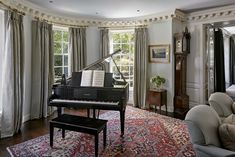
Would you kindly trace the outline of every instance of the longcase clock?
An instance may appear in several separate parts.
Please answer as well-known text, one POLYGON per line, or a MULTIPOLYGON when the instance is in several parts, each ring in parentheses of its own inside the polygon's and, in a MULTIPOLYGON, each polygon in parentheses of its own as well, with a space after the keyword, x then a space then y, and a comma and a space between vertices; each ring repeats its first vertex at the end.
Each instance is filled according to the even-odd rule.
POLYGON ((186 82, 187 62, 187 56, 190 52, 190 33, 189 33, 187 28, 185 28, 185 32, 179 33, 174 34, 174 44, 175 64, 174 68, 175 72, 175 87, 174 106, 174 116, 177 118, 184 119, 184 118, 186 114, 189 109, 189 97, 186 92, 186 82))

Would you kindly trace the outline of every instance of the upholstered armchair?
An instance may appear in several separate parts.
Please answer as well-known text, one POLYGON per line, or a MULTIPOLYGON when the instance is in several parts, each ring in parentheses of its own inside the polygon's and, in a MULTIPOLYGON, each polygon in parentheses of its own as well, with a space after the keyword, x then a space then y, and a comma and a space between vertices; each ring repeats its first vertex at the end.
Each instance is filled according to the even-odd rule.
POLYGON ((209 98, 209 103, 212 108, 216 111, 221 119, 223 119, 227 117, 232 114, 233 114, 233 110, 232 109, 233 103, 234 103, 232 98, 226 94, 225 93, 218 92, 211 94, 211 96, 209 98))
POLYGON ((217 113, 210 107, 206 105, 198 105, 189 110, 185 118, 185 121, 188 127, 189 132, 190 134, 190 138, 193 144, 193 148, 194 148, 198 157, 235 157, 235 152, 221 148, 221 144, 220 142, 218 129, 220 124, 221 124, 221 121, 217 113))

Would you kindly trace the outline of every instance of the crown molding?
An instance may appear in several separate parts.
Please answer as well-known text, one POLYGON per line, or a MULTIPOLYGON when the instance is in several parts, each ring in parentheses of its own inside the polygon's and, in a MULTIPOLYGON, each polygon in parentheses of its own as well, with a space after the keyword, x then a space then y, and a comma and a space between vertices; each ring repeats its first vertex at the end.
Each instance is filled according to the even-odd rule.
POLYGON ((170 12, 164 13, 145 16, 132 18, 113 19, 107 18, 97 19, 93 18, 75 17, 71 17, 59 15, 57 15, 33 4, 27 1, 23 0, 0 0, 3 4, 26 14, 38 19, 45 20, 50 22, 59 24, 63 25, 86 26, 92 26, 107 27, 132 26, 149 25, 150 23, 157 22, 167 21, 173 19, 177 19, 181 21, 186 21, 186 16, 183 12, 179 10, 175 10, 170 12))
POLYGON ((187 14, 187 21, 190 22, 196 22, 211 21, 221 19, 230 18, 234 18, 235 14, 235 5, 231 5, 229 6, 219 7, 211 9, 209 9, 201 11, 194 12, 187 14))

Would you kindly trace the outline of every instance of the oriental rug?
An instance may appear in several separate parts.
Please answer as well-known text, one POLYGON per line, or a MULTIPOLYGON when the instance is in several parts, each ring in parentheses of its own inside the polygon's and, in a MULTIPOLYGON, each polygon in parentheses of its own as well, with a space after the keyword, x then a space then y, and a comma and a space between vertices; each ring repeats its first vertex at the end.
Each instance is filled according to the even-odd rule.
MULTIPOLYGON (((119 112, 115 111, 110 111, 105 113, 100 116, 101 119, 108 119, 107 141, 107 145, 104 150, 102 141, 103 143, 102 133, 100 134, 99 141, 99 156, 104 157, 176 157, 194 157, 195 153, 192 148, 192 145, 189 138, 189 134, 186 125, 180 120, 139 109, 133 107, 127 106, 125 124, 125 133, 123 137, 120 137, 120 129, 119 112)), ((33 157, 42 156, 50 156, 55 157, 62 156, 85 157, 90 157, 94 156, 94 137, 90 135, 71 131, 67 131, 64 140, 61 136, 61 131, 57 130, 54 134, 54 146, 52 149, 49 145, 49 134, 41 136, 19 144, 8 147, 7 149, 11 156, 33 157)))

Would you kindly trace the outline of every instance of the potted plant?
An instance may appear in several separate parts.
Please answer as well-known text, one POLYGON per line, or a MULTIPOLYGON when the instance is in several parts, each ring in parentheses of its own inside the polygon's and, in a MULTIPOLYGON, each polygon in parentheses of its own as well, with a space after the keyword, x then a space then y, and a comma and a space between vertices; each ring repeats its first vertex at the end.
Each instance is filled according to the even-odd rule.
POLYGON ((165 78, 158 75, 154 75, 156 76, 151 77, 150 81, 156 89, 160 90, 162 87, 162 86, 165 82, 166 81, 165 78))

